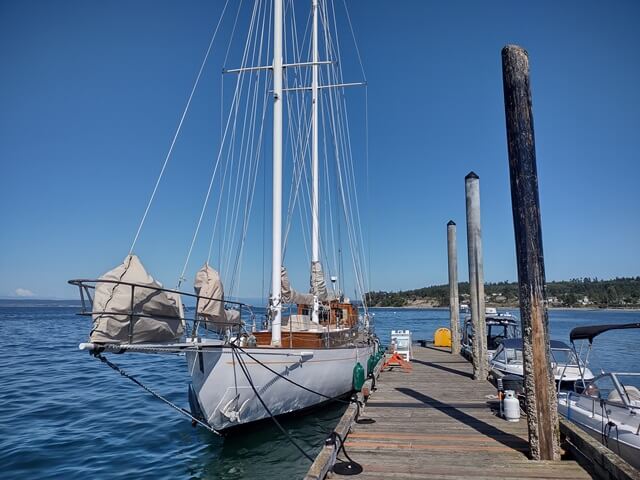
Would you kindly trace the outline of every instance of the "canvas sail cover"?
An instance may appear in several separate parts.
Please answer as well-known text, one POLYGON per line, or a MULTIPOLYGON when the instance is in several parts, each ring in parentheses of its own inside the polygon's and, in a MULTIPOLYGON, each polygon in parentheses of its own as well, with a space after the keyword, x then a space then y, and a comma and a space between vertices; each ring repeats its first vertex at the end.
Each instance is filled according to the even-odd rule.
POLYGON ((225 310, 224 305, 224 288, 219 273, 205 262, 205 265, 197 272, 194 283, 195 294, 201 297, 198 301, 198 315, 206 319, 208 327, 219 328, 240 324, 240 312, 236 310, 225 310))
POLYGON ((147 273, 138 256, 128 255, 122 264, 102 275, 99 279, 135 284, 132 301, 132 287, 124 284, 97 282, 93 303, 93 328, 90 335, 90 341, 100 343, 130 343, 130 326, 133 325, 131 343, 152 342, 156 343, 177 341, 184 332, 181 301, 179 295, 157 290, 163 286, 147 273), (131 316, 132 304, 135 315, 131 316))
POLYGON ((324 302, 329 300, 326 284, 321 264, 318 260, 314 262, 312 262, 311 271, 311 290, 312 294, 316 295, 320 301, 324 302))
POLYGON ((288 276, 286 268, 283 266, 281 270, 281 293, 282 303, 291 303, 307 305, 313 305, 313 295, 311 294, 298 292, 291 287, 288 276))

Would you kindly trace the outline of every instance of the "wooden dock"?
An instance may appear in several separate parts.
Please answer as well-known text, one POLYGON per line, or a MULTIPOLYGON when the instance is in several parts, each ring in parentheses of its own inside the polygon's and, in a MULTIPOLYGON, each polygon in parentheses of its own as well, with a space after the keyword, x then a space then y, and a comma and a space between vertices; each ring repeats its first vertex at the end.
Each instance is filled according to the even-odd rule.
MULTIPOLYGON (((481 479, 511 478, 520 480, 528 478, 553 479, 592 478, 576 461, 536 462, 528 460, 527 426, 524 417, 517 423, 510 423, 496 415, 498 404, 494 387, 488 382, 472 381, 472 366, 463 358, 438 348, 414 346, 413 372, 405 373, 399 367, 381 373, 375 393, 370 397, 362 416, 376 420, 371 424, 354 424, 345 442, 346 451, 351 458, 362 465, 365 470, 356 477, 360 479, 430 479, 452 479, 456 478, 481 479)), ((334 472, 329 478, 340 478, 334 472)), ((342 452, 337 458, 344 459, 342 452)))

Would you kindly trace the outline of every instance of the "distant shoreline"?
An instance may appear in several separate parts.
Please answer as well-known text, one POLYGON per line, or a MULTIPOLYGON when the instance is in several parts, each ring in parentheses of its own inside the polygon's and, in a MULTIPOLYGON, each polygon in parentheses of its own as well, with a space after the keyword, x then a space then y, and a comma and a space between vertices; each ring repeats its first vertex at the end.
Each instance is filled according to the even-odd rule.
MULTIPOLYGON (((548 310, 559 311, 613 311, 640 312, 640 308, 636 307, 631 307, 627 308, 623 307, 610 307, 606 308, 592 307, 549 307, 548 310)), ((388 310, 406 310, 410 309, 421 310, 449 310, 449 307, 437 306, 413 305, 404 305, 406 306, 389 307, 374 306, 369 308, 388 310)), ((519 309, 519 306, 486 306, 490 308, 515 310, 519 309)))

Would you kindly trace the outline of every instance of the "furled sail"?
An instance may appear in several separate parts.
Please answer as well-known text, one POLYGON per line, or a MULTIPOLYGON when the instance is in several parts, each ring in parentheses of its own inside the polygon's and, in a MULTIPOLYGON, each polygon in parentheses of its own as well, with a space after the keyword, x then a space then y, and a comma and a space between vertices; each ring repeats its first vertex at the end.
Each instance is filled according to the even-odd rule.
POLYGON ((236 310, 225 310, 224 305, 224 288, 219 273, 207 263, 196 273, 194 284, 195 294, 201 297, 198 302, 198 306, 197 313, 206 319, 208 327, 212 327, 216 329, 240 324, 240 312, 236 310))
POLYGON ((313 261, 311 268, 311 290, 312 294, 317 296, 319 300, 323 302, 329 300, 328 295, 326 284, 325 280, 324 275, 320 261, 313 261))
POLYGON ((162 285, 151 277, 147 272, 138 257, 134 255, 128 255, 122 264, 104 274, 100 279, 125 283, 97 282, 93 303, 93 328, 90 335, 90 342, 107 343, 121 343, 168 342, 178 340, 184 332, 181 300, 179 295, 161 291, 162 285), (134 288, 127 284, 135 284, 134 288))
POLYGON ((282 303, 293 303, 298 304, 309 305, 313 304, 313 295, 298 292, 291 287, 286 268, 283 266, 281 270, 281 289, 282 303))

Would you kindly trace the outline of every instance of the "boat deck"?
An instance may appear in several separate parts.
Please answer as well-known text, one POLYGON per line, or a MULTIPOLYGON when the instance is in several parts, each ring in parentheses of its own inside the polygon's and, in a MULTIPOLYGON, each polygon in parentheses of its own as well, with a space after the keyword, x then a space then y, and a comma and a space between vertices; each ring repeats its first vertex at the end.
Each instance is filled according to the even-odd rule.
MULTIPOLYGON (((365 470, 356 477, 362 480, 391 478, 424 479, 452 479, 456 478, 479 479, 511 478, 516 479, 536 478, 581 479, 592 478, 576 461, 534 462, 527 458, 528 446, 526 421, 523 417, 518 423, 510 423, 498 417, 495 412, 498 407, 495 388, 488 382, 477 382, 472 379, 472 366, 465 359, 438 348, 414 346, 413 372, 405 373, 398 367, 380 374, 377 389, 370 398, 362 416, 376 420, 374 424, 354 424, 345 444, 346 450, 351 458, 362 465, 365 470)), ((331 478, 337 478, 341 475, 332 474, 331 478)))

